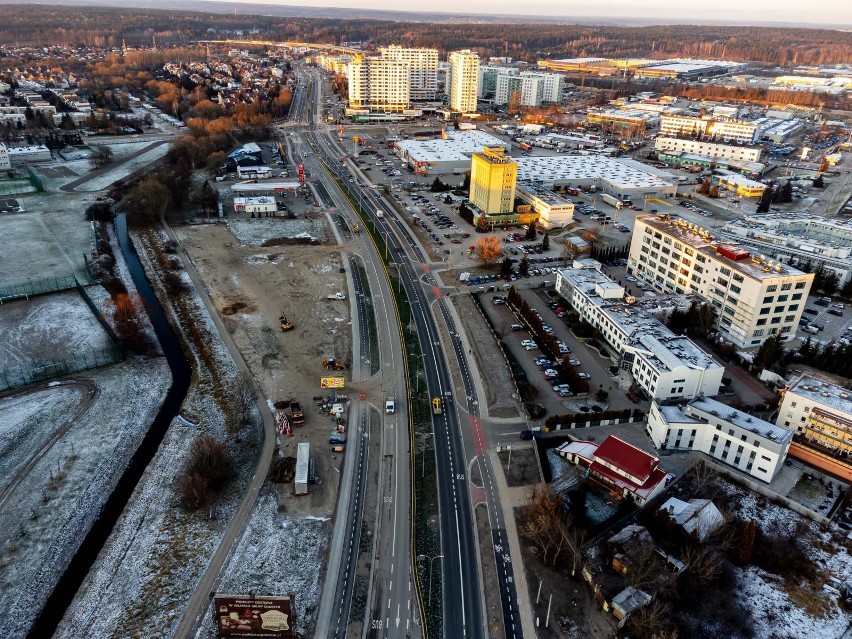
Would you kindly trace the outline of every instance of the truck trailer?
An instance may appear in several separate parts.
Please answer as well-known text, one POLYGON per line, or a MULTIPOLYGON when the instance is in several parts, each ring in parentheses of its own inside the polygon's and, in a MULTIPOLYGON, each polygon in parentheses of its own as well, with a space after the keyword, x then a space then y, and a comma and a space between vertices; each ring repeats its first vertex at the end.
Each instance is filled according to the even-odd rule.
POLYGON ((617 210, 621 210, 624 205, 623 201, 611 195, 607 194, 602 194, 601 198, 605 202, 613 207, 617 210))
POLYGON ((298 444, 296 466, 294 482, 294 495, 306 495, 308 492, 310 452, 310 447, 309 443, 303 442, 298 444))

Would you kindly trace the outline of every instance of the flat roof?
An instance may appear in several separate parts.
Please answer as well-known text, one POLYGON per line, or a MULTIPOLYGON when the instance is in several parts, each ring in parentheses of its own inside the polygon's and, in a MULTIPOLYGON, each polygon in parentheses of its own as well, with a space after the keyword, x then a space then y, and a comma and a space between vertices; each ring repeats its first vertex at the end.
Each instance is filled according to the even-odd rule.
POLYGON ((570 206, 573 210, 574 204, 563 196, 541 186, 525 182, 518 182, 516 186, 516 191, 523 191, 532 196, 544 202, 551 207, 565 207, 570 206))
POLYGON ((484 147, 509 147, 506 141, 491 134, 478 130, 467 130, 450 132, 447 139, 440 138, 428 140, 403 140, 395 142, 395 147, 405 152, 413 160, 423 162, 462 162, 468 160, 475 153, 481 153, 484 147))
POLYGON ((234 197, 234 204, 274 204, 276 199, 272 196, 255 196, 251 197, 234 197))
POLYGON ((717 415, 726 421, 743 429, 778 443, 783 443, 792 439, 794 431, 779 427, 771 423, 722 403, 712 398, 702 397, 696 397, 689 401, 688 405, 707 413, 717 415))
POLYGON ((517 158, 519 181, 528 181, 538 180, 546 182, 555 181, 563 182, 600 179, 620 188, 643 188, 648 189, 673 187, 673 184, 662 179, 648 170, 638 168, 636 161, 626 162, 599 155, 587 156, 533 156, 517 158))
POLYGON ((717 251, 717 248, 734 249, 740 249, 735 244, 727 243, 721 246, 716 237, 696 224, 673 215, 646 215, 636 215, 636 233, 639 229, 638 224, 644 224, 653 229, 670 236, 674 239, 718 261, 722 262, 730 268, 757 280, 775 279, 785 277, 807 275, 789 265, 774 261, 771 268, 754 256, 739 260, 734 260, 717 251))
POLYGON ((789 387, 788 391, 829 407, 842 413, 848 418, 852 417, 852 392, 834 383, 808 375, 803 375, 789 387))

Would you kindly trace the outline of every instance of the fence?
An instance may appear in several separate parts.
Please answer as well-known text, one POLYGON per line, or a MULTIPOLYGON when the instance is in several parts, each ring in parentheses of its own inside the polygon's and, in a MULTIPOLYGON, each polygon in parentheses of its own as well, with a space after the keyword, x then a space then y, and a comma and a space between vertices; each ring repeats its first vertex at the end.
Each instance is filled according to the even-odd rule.
POLYGON ((124 354, 119 345, 111 345, 101 349, 88 349, 63 358, 39 360, 31 362, 27 365, 0 370, 0 391, 27 385, 36 382, 85 370, 112 364, 123 359, 124 354))
POLYGON ((78 283, 74 275, 61 276, 36 280, 28 280, 25 282, 0 286, 0 304, 16 299, 25 298, 37 295, 70 289, 77 288, 78 283))

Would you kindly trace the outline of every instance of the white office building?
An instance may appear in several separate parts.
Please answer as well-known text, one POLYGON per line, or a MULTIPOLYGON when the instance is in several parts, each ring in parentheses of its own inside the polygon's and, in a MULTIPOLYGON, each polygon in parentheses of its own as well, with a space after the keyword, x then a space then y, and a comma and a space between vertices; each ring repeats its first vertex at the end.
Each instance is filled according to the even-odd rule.
POLYGON ((689 450, 702 452, 719 461, 765 482, 770 482, 781 469, 793 438, 792 432, 724 404, 711 398, 696 397, 684 404, 677 405, 652 402, 646 427, 646 431, 657 449, 664 450, 689 450))
POLYGON ((0 143, 0 170, 8 170, 11 168, 11 164, 7 148, 4 144, 0 143))
POLYGON ((461 50, 450 53, 449 58, 449 69, 447 75, 446 88, 450 108, 463 113, 475 113, 477 109, 478 85, 480 60, 478 54, 469 50, 461 50))
POLYGON ((779 334, 786 340, 794 338, 814 276, 762 255, 753 255, 742 247, 721 241, 707 230, 689 221, 668 215, 638 215, 636 219, 626 271, 643 279, 659 291, 697 294, 715 306, 718 312, 717 328, 724 339, 742 347, 758 346, 770 335, 779 334))
POLYGON ((661 136, 655 139, 655 149, 658 153, 667 154, 679 153, 702 156, 712 159, 732 160, 748 162, 758 162, 760 158, 762 149, 758 147, 738 146, 714 143, 697 140, 685 139, 661 136))
POLYGON ((526 182, 517 183, 515 194, 518 200, 531 205, 531 210, 539 215, 539 224, 545 229, 561 228, 573 222, 574 203, 551 190, 526 182))
POLYGON ((736 142, 742 144, 751 144, 756 141, 759 128, 758 123, 731 119, 716 119, 674 115, 665 115, 661 118, 660 133, 662 137, 672 137, 691 136, 728 142, 736 142))
POLYGON ((358 55, 347 66, 348 84, 348 95, 350 108, 386 112, 401 112, 409 108, 410 101, 410 64, 406 61, 358 55))
POLYGON ((720 229, 720 236, 737 242, 771 258, 800 267, 809 263, 814 270, 820 267, 827 272, 837 275, 840 287, 847 283, 852 275, 852 220, 848 220, 793 213, 772 213, 753 216, 746 216, 730 222, 720 229))
POLYGON ((437 84, 438 50, 434 49, 420 48, 408 48, 395 45, 378 49, 382 59, 407 62, 410 70, 409 83, 409 96, 411 101, 432 101, 436 100, 437 84))
POLYGON ((710 396, 718 394, 725 369, 710 356, 686 337, 676 335, 643 308, 624 302, 624 288, 611 280, 599 270, 600 264, 593 259, 574 262, 574 268, 558 271, 556 289, 587 322, 598 329, 604 339, 619 355, 621 368, 630 371, 635 382, 652 398, 662 400, 688 399, 699 395, 710 396))

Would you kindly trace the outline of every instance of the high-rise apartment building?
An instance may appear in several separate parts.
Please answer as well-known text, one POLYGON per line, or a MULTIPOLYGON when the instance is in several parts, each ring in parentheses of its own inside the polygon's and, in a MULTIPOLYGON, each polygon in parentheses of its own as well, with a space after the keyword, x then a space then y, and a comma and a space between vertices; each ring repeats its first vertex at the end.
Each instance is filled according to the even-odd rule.
POLYGON ((505 150, 501 147, 485 147, 482 152, 473 154, 471 168, 470 193, 470 199, 473 204, 486 214, 511 213, 514 207, 517 173, 517 163, 510 157, 505 154, 505 150))
POLYGON ((411 101, 432 101, 436 99, 437 83, 438 51, 434 49, 418 48, 405 48, 395 45, 378 49, 382 59, 400 61, 409 63, 410 73, 409 92, 411 101))
POLYGON ((494 99, 496 94, 498 76, 503 74, 510 75, 517 75, 517 69, 488 65, 490 66, 480 66, 478 84, 478 97, 481 99, 494 99))
POLYGON ((449 56, 449 69, 447 75, 447 92, 449 99, 449 106, 453 109, 465 113, 474 113, 477 108, 477 100, 480 60, 478 54, 469 50, 453 51, 449 56))
POLYGON ((406 61, 358 55, 348 64, 348 93, 350 108, 368 108, 372 110, 390 112, 400 112, 408 108, 410 103, 410 64, 406 61))
POLYGON ((494 101, 499 105, 513 102, 513 94, 517 93, 517 101, 521 106, 535 107, 550 103, 560 103, 564 84, 564 76, 558 74, 526 72, 510 74, 510 73, 497 73, 494 101))
POLYGON ((666 215, 639 215, 636 219, 627 268, 628 272, 638 276, 661 291, 680 293, 697 293, 717 308, 717 328, 725 339, 741 347, 757 346, 771 335, 779 334, 786 340, 794 337, 814 276, 781 263, 751 254, 740 246, 718 240, 710 232, 689 221, 666 215))

